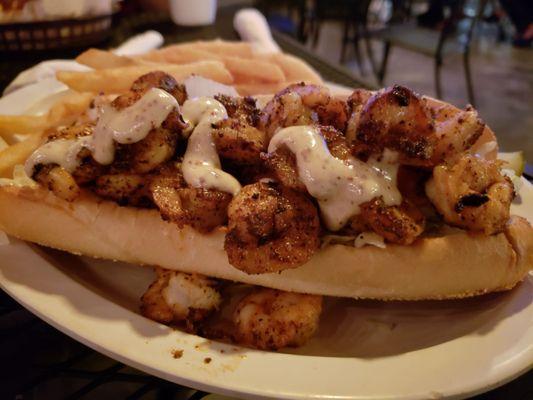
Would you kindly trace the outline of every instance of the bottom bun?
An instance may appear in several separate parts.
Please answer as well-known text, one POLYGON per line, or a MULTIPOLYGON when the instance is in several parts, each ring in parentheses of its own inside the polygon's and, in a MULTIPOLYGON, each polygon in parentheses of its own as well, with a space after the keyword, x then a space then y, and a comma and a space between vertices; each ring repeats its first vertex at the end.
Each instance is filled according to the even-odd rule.
POLYGON ((162 220, 157 211, 119 206, 86 194, 73 203, 68 203, 41 189, 2 187, 0 191, 0 228, 15 237, 76 254, 146 265, 158 265, 165 268, 290 291, 333 296, 390 300, 411 300, 461 298, 490 292, 510 289, 525 277, 533 265, 533 229, 525 219, 518 217, 511 218, 504 233, 491 236, 474 235, 454 229, 440 236, 424 238, 409 246, 389 245, 384 249, 370 246, 355 248, 343 245, 329 245, 317 252, 308 263, 297 268, 269 274, 249 275, 231 266, 223 249, 225 229, 221 228, 210 234, 201 234, 188 227, 181 229, 162 220))

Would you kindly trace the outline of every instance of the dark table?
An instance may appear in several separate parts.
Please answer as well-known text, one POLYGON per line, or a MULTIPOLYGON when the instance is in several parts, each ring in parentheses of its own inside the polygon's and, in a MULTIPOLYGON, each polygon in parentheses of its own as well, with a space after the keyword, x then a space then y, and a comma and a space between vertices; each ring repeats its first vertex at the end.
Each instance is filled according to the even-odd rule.
MULTIPOLYGON (((100 354, 73 340, 32 315, 4 293, 0 291, 0 360, 3 372, 0 376, 0 399, 94 399, 191 399, 216 398, 218 397, 170 383, 135 370, 100 354)), ((239 39, 231 26, 236 7, 220 9, 214 26, 193 28, 176 27, 164 14, 138 14, 126 16, 119 15, 115 17, 114 26, 109 40, 98 45, 100 47, 115 47, 133 35, 153 28, 164 35, 166 43, 214 38, 239 39)), ((284 51, 301 57, 319 71, 326 80, 353 87, 374 88, 371 84, 354 78, 349 71, 318 57, 290 37, 274 32, 274 38, 284 51)), ((57 52, 12 56, 0 55, 0 90, 4 88, 19 72, 42 60, 54 58, 74 58, 82 49, 73 49, 57 52)), ((476 400, 494 400, 507 399, 520 400, 533 399, 533 370, 521 377, 495 390, 472 398, 476 400)))

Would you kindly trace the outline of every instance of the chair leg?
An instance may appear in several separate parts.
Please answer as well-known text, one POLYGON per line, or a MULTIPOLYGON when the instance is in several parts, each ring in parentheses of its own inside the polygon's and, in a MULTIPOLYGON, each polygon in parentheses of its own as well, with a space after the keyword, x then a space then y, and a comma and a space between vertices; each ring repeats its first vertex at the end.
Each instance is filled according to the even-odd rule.
POLYGON ((371 68, 372 73, 377 77, 379 72, 377 64, 375 59, 371 41, 368 33, 365 27, 363 30, 363 34, 366 50, 367 56, 369 60, 371 68))
POLYGON ((463 53, 463 59, 465 74, 467 88, 468 100, 471 105, 475 106, 475 100, 472 80, 470 66, 469 58, 469 54, 470 53, 467 52, 463 53))
POLYGON ((381 85, 383 85, 386 72, 387 65, 390 51, 391 47, 391 43, 387 41, 384 44, 383 54, 382 61, 380 68, 377 75, 378 83, 381 85))
POLYGON ((349 19, 346 19, 344 25, 342 41, 341 53, 340 58, 340 62, 342 65, 345 61, 346 51, 347 45, 349 41, 350 21, 349 19))
POLYGON ((314 26, 313 36, 312 45, 313 48, 316 48, 317 46, 320 33, 321 25, 321 21, 316 20, 314 26))
POLYGON ((356 24, 355 30, 354 45, 355 56, 357 65, 360 72, 363 77, 365 74, 363 60, 360 48, 360 37, 359 28, 356 24))
POLYGON ((436 95, 437 99, 441 99, 442 93, 440 75, 440 70, 442 65, 442 61, 438 56, 435 60, 435 83, 436 95))

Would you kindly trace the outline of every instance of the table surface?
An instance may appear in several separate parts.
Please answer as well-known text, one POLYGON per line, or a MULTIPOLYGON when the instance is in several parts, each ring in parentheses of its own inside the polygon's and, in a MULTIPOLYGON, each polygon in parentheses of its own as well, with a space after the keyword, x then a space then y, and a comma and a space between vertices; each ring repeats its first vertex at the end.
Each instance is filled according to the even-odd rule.
MULTIPOLYGON (((16 359, 25 361, 13 363, 8 374, 0 378, 0 398, 33 398, 37 400, 49 398, 91 398, 95 397, 110 398, 187 398, 191 399, 214 398, 203 393, 174 385, 144 374, 107 358, 77 343, 34 317, 11 300, 0 292, 0 356, 3 361, 14 357, 13 350, 23 353, 24 357, 17 353, 16 359), (43 349, 41 341, 48 343, 53 347, 43 349)), ((236 7, 229 7, 219 10, 215 24, 207 27, 184 28, 173 25, 165 14, 139 14, 115 17, 112 32, 107 42, 99 43, 98 47, 115 47, 133 35, 152 29, 162 32, 166 44, 185 41, 220 38, 229 39, 238 39, 231 23, 236 7)), ((325 80, 352 87, 374 88, 372 84, 355 78, 348 70, 318 57, 289 36, 274 32, 274 38, 284 51, 299 56, 319 71, 325 80)), ((73 49, 45 53, 13 55, 0 54, 0 89, 4 88, 19 72, 42 60, 56 58, 72 58, 84 49, 73 49)), ((476 400, 510 399, 524 400, 533 398, 533 370, 521 377, 495 390, 472 398, 476 400)))

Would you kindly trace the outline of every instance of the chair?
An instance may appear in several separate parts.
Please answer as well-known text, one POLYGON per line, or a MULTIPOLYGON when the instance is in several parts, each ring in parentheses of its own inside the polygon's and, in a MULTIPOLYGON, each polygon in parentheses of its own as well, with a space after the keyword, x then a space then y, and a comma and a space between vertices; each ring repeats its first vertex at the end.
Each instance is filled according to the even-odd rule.
POLYGON ((371 0, 315 0, 311 13, 310 34, 312 37, 312 45, 316 48, 320 34, 322 23, 327 20, 341 21, 343 24, 343 32, 341 52, 339 62, 344 63, 349 42, 353 42, 355 54, 357 65, 363 74, 363 61, 359 45, 361 39, 366 38, 366 23, 369 7, 371 0))
POLYGON ((479 0, 477 7, 474 11, 469 13, 465 12, 465 0, 458 0, 451 10, 450 15, 446 18, 440 31, 416 26, 413 21, 401 24, 394 24, 379 35, 384 42, 383 58, 381 65, 377 72, 377 80, 382 85, 385 78, 389 54, 392 47, 396 46, 434 58, 435 66, 435 81, 436 95, 439 99, 442 95, 441 78, 441 68, 445 57, 453 53, 458 53, 462 54, 468 99, 471 104, 475 106, 475 100, 470 65, 470 46, 474 27, 478 19, 482 16, 487 0, 479 0))
POLYGON ((304 43, 308 36, 307 27, 308 19, 307 0, 255 0, 255 7, 259 9, 265 15, 270 26, 279 31, 294 37, 304 43), (285 15, 280 12, 285 11, 285 15))

